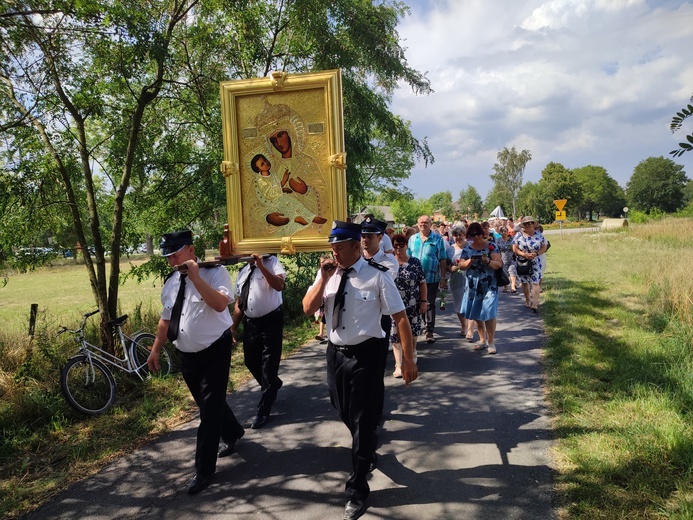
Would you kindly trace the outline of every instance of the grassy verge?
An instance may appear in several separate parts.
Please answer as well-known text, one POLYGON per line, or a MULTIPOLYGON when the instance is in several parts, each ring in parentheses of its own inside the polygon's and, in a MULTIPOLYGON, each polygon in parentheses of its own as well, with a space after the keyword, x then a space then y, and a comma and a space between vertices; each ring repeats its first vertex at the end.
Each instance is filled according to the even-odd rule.
MULTIPOLYGON (((134 449, 193 417, 196 408, 179 374, 143 383, 117 373, 116 405, 104 416, 87 418, 73 411, 63 399, 59 389, 60 370, 69 356, 76 352, 75 344, 66 335, 56 338, 58 326, 76 327, 82 314, 95 308, 83 266, 55 265, 24 274, 10 273, 5 286, 0 291, 0 404, 0 518, 16 518, 37 507, 73 482, 95 473, 115 458, 134 449), (30 303, 40 303, 35 337, 29 339, 26 332, 30 303)), ((287 316, 294 316, 285 327, 283 351, 286 357, 316 333, 308 318, 297 318, 300 302, 295 295, 305 293, 305 284, 312 280, 310 267, 317 264, 317 259, 308 256, 287 260, 287 290, 284 297, 287 316)), ((129 333, 134 329, 155 330, 159 311, 160 282, 153 280, 140 284, 130 280, 120 290, 120 311, 131 316, 124 330, 129 333)), ((243 365, 242 350, 237 349, 232 358, 229 389, 233 390, 251 377, 243 365)), ((93 317, 87 335, 93 340, 97 338, 96 321, 93 317)))
POLYGON ((690 219, 669 219, 615 233, 565 235, 565 239, 552 241, 544 314, 548 333, 547 366, 550 399, 554 411, 557 442, 558 486, 562 518, 606 519, 627 518, 693 518, 693 422, 690 413, 693 408, 693 319, 690 308, 693 291, 693 248, 690 243, 693 223, 690 219))

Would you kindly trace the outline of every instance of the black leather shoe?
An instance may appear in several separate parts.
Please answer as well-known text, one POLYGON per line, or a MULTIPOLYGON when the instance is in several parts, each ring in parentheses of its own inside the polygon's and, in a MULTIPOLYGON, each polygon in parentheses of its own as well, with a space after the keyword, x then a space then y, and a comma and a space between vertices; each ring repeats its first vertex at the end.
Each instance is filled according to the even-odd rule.
POLYGON ((234 442, 229 444, 223 443, 220 446, 218 453, 218 457, 221 458, 229 456, 235 453, 235 440, 234 442))
POLYGON ((377 454, 374 454, 372 459, 371 460, 369 468, 369 472, 371 472, 371 473, 376 469, 377 465, 377 458, 378 460, 377 454))
POLYGON ((245 430, 241 430, 240 434, 236 438, 229 442, 221 442, 218 453, 218 457, 226 457, 232 455, 235 451, 235 445, 239 439, 240 439, 244 436, 245 430))
POLYGON ((258 414, 254 419, 251 425, 252 430, 253 429, 257 429, 261 428, 267 423, 269 416, 270 415, 260 415, 258 414))
POLYGON ((201 475, 195 474, 190 480, 187 484, 187 490, 188 494, 192 495, 198 493, 209 486, 212 479, 212 475, 201 475))
POLYGON ((355 498, 348 501, 346 505, 343 520, 355 520, 359 518, 364 514, 366 510, 366 506, 365 502, 355 498))

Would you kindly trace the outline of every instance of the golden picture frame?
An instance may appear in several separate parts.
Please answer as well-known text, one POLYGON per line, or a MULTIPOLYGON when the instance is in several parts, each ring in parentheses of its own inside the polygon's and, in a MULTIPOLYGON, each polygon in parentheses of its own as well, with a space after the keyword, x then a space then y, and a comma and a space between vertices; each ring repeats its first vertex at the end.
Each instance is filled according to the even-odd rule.
POLYGON ((339 69, 314 73, 294 74, 274 72, 270 77, 220 82, 223 131, 223 161, 220 169, 225 178, 230 253, 293 253, 303 251, 324 251, 329 249, 328 238, 333 220, 344 220, 347 213, 346 190, 346 155, 344 149, 344 137, 341 76, 339 69))

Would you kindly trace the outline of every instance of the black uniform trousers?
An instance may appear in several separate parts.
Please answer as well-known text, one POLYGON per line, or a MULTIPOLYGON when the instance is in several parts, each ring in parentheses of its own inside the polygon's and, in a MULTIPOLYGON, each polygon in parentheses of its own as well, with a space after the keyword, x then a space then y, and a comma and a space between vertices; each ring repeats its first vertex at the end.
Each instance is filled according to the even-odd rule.
POLYGON ((250 318, 245 316, 243 320, 244 327, 243 334, 244 361, 246 366, 260 386, 262 393, 257 409, 257 415, 269 415, 277 394, 283 383, 278 376, 278 371, 281 357, 283 333, 283 311, 281 306, 275 310, 259 318, 250 318))
POLYGON ((382 423, 382 419, 384 408, 385 386, 384 381, 385 373, 387 366, 387 361, 389 349, 391 331, 392 319, 390 315, 383 315, 381 318, 381 326, 385 334, 385 338, 381 340, 382 342, 381 350, 382 374, 383 378, 381 379, 378 391, 379 409, 378 424, 382 423))
POLYGON ((376 428, 381 406, 377 398, 379 386, 383 381, 382 360, 382 339, 374 338, 352 347, 333 346, 329 341, 326 352, 327 368, 327 381, 331 403, 337 410, 343 423, 349 428, 352 436, 352 460, 353 472, 346 484, 345 489, 348 498, 367 499, 370 490, 367 479, 371 462, 375 453, 377 442, 376 428))
POLYGON ((436 282, 434 283, 427 283, 427 297, 428 307, 425 314, 425 333, 433 334, 435 324, 436 312, 436 300, 440 282, 436 282))
POLYGON ((233 443, 245 433, 226 400, 226 394, 233 341, 231 331, 227 330, 222 336, 204 350, 193 353, 177 351, 181 364, 181 373, 200 411, 200 424, 197 431, 197 443, 195 461, 197 475, 207 476, 215 472, 220 438, 229 443, 233 443))

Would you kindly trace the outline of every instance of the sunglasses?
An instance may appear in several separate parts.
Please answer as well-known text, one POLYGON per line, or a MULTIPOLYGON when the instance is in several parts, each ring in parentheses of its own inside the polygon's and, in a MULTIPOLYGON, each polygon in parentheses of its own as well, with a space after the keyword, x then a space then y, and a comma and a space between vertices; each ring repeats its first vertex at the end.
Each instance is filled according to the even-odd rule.
POLYGON ((406 247, 406 244, 399 243, 395 243, 394 245, 393 243, 393 248, 397 249, 398 248, 402 248, 406 247))

